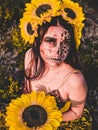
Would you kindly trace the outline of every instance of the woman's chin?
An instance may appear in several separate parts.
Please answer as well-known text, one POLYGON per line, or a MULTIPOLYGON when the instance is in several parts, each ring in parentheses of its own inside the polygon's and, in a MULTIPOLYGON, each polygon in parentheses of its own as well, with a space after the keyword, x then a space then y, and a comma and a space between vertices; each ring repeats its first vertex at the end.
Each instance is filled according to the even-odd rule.
POLYGON ((56 67, 62 64, 62 62, 60 61, 50 61, 52 62, 47 62, 46 64, 51 67, 56 67))

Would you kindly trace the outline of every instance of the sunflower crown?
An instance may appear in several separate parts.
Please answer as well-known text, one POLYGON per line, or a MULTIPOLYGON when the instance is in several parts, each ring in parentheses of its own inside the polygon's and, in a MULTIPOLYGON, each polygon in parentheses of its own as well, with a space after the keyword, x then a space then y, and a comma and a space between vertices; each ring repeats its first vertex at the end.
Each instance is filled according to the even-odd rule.
POLYGON ((74 32, 76 44, 77 49, 78 48, 80 44, 80 40, 82 36, 82 28, 84 27, 84 23, 83 22, 85 19, 84 14, 82 10, 82 7, 79 6, 79 3, 76 3, 70 0, 35 0, 37 1, 31 0, 31 2, 26 4, 25 13, 24 11, 23 18, 20 19, 20 26, 19 26, 21 30, 21 34, 22 38, 26 41, 24 42, 27 43, 29 42, 31 45, 34 41, 35 37, 38 37, 37 29, 44 23, 46 22, 50 22, 53 16, 54 17, 61 15, 63 19, 67 21, 69 23, 74 27, 74 32))

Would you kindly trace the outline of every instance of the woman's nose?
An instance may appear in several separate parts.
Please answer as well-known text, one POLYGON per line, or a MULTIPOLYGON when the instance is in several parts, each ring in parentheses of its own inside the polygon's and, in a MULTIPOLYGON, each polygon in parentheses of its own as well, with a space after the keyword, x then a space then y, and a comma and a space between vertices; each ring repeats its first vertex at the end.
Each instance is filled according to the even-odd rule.
POLYGON ((62 51, 61 47, 58 47, 56 53, 57 55, 61 55, 62 51))
POLYGON ((61 44, 57 44, 59 45, 55 46, 55 54, 60 56, 62 53, 62 45, 61 44))
POLYGON ((62 45, 59 41, 53 49, 53 53, 58 56, 60 56, 62 53, 62 45))

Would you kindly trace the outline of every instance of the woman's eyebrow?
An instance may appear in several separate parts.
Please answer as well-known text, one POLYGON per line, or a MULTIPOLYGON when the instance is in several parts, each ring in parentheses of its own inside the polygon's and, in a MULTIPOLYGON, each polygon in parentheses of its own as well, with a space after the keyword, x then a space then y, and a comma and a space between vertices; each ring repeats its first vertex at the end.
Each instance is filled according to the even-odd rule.
POLYGON ((56 41, 56 38, 49 36, 47 36, 43 39, 45 40, 50 39, 48 40, 56 41))

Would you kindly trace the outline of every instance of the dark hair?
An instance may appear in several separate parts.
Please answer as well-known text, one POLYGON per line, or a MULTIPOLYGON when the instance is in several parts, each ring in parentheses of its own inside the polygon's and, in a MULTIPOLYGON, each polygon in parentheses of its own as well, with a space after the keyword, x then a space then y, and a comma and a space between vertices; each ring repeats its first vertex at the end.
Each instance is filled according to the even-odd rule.
MULTIPOLYGON (((40 55, 40 45, 43 38, 45 34, 50 26, 56 26, 58 23, 58 21, 60 25, 69 31, 71 38, 70 47, 70 51, 65 61, 65 62, 70 64, 72 66, 77 69, 78 65, 77 55, 76 46, 75 40, 74 37, 74 30, 73 26, 66 21, 60 16, 56 16, 58 17, 53 17, 50 23, 49 22, 45 22, 42 26, 39 26, 38 31, 38 36, 39 37, 35 38, 34 44, 32 46, 32 50, 34 54, 34 56, 35 64, 33 65, 34 71, 33 75, 30 74, 32 73, 30 73, 32 69, 33 68, 29 68, 28 71, 29 69, 29 75, 26 74, 26 78, 30 80, 31 79, 33 80, 41 77, 44 72, 45 68, 45 65, 43 60, 40 55), (38 67, 38 63, 39 61, 39 65, 38 67)), ((30 64, 32 64, 31 62, 30 64)), ((30 66, 32 67, 32 65, 30 66)))

